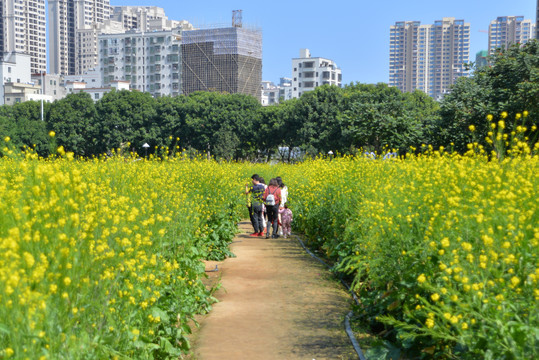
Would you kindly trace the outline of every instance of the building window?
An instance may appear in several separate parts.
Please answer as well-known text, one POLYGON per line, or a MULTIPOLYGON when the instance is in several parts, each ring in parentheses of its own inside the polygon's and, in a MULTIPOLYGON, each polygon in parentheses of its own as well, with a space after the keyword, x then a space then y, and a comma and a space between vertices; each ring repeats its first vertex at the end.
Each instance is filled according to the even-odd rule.
POLYGON ((8 67, 8 73, 11 73, 11 67, 8 67))

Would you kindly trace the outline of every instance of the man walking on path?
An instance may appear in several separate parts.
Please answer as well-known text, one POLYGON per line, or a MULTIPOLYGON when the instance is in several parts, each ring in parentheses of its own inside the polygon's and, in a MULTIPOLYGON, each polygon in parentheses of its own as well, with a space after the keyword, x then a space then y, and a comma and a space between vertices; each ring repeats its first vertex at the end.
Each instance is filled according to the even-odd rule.
MULTIPOLYGON (((245 191, 248 211, 251 224, 253 223, 253 214, 252 203, 252 199, 250 195, 250 194, 252 188, 252 184, 250 188, 249 184, 246 184, 245 187, 245 191)), ((253 174, 251 178, 253 181, 255 178, 259 178, 259 174, 253 174)))
POLYGON ((263 232, 264 228, 262 216, 262 203, 263 201, 262 196, 265 190, 264 185, 260 183, 260 177, 256 173, 252 177, 252 182, 253 186, 250 188, 246 185, 246 193, 249 198, 249 209, 251 222, 255 231, 249 236, 263 236, 263 232))

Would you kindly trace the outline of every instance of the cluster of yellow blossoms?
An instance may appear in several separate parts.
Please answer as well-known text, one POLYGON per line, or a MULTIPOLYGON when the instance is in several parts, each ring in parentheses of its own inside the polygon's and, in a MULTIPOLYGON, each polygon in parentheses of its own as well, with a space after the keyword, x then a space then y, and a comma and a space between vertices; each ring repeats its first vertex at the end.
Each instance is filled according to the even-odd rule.
MULTIPOLYGON (((214 300, 202 282, 204 266, 200 259, 209 254, 205 241, 222 222, 229 222, 229 229, 234 229, 241 208, 238 196, 227 187, 220 186, 222 181, 231 184, 241 177, 237 168, 206 161, 173 160, 167 161, 136 161, 132 159, 115 158, 78 161, 64 153, 62 158, 43 160, 30 152, 25 155, 0 158, 0 282, 0 358, 74 358, 97 359, 159 353, 174 356, 188 348, 189 321, 195 313, 207 311, 214 300), (215 204, 230 204, 229 210, 223 217, 221 208, 215 204)), ((212 243, 214 251, 225 252, 227 243, 233 235, 232 231, 222 244, 212 243)))

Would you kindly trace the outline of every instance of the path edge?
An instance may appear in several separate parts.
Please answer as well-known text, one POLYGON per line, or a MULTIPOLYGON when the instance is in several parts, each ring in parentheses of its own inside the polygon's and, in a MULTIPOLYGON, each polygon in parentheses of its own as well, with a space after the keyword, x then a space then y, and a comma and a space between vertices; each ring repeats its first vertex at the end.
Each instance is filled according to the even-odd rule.
MULTIPOLYGON (((366 359, 354 334, 351 328, 350 323, 350 319, 353 314, 353 311, 349 311, 345 317, 345 331, 349 338, 360 360, 366 360, 366 359)), ((311 250, 307 248, 303 241, 301 239, 299 235, 294 234, 293 236, 296 238, 303 248, 309 255, 329 269, 332 268, 326 262, 314 254, 311 250)), ((344 282, 344 280, 340 279, 341 284, 346 288, 352 297, 355 303, 359 306, 359 300, 348 284, 344 282)))

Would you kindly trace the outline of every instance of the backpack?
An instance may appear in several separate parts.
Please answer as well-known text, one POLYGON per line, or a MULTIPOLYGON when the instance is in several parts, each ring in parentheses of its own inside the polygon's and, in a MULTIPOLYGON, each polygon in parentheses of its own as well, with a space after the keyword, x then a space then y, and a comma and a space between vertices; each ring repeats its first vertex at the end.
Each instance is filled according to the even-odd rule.
POLYGON ((269 192, 268 196, 266 197, 265 204, 268 206, 274 206, 275 204, 275 198, 274 194, 277 190, 278 188, 279 187, 275 188, 274 193, 269 192))

